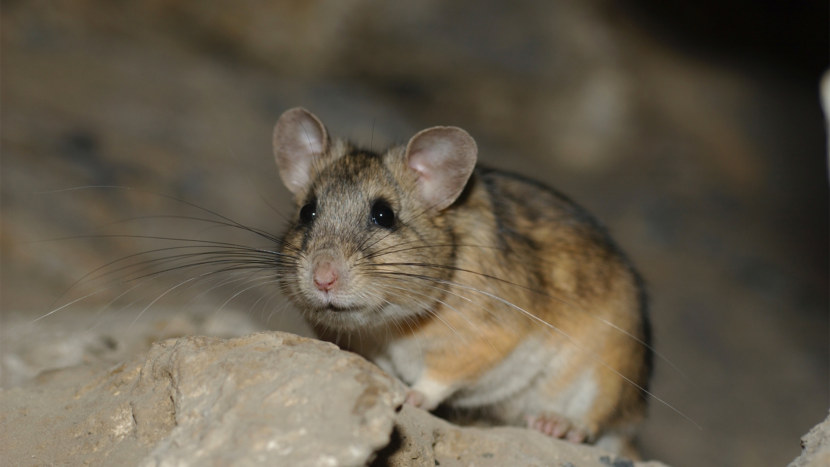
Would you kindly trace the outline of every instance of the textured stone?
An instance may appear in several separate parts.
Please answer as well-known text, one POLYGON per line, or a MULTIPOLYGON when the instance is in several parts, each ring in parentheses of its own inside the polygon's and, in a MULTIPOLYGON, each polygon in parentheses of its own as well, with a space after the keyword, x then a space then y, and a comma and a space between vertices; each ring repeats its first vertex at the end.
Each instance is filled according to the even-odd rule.
POLYGON ((358 356, 338 350, 334 345, 285 333, 260 333, 233 339, 190 337, 163 341, 154 345, 144 357, 98 373, 86 366, 53 372, 28 385, 2 392, 3 451, 7 460, 16 465, 63 463, 109 465, 255 465, 363 465, 388 442, 397 408, 401 403, 405 392, 401 384, 358 356))
POLYGON ((801 438, 802 454, 791 463, 789 467, 802 467, 825 466, 830 465, 830 415, 821 423, 817 425, 801 438))
POLYGON ((32 317, 24 313, 5 313, 0 331, 2 350, 0 361, 0 387, 9 388, 22 384, 44 371, 54 370, 82 364, 106 368, 135 357, 149 350, 151 344, 161 340, 192 335, 208 335, 227 338, 245 335, 263 329, 247 314, 232 310, 212 310, 208 308, 193 306, 186 310, 161 307, 145 309, 105 310, 83 309, 61 310, 34 322, 32 317))
POLYGON ((534 431, 515 427, 462 427, 456 426, 414 407, 405 405, 398 416, 390 445, 380 453, 375 465, 403 466, 448 466, 465 465, 488 466, 595 466, 599 467, 616 466, 662 466, 657 462, 635 462, 587 445, 578 445, 550 438, 534 431))
POLYGON ((628 466, 639 465, 592 447, 555 440, 530 430, 513 427, 459 427, 412 406, 401 406, 406 387, 362 358, 328 343, 279 332, 261 332, 238 338, 186 337, 158 342, 139 358, 102 370, 99 365, 89 364, 45 372, 25 385, 0 392, 2 438, 0 444, 6 461, 14 465, 72 464, 165 466, 210 465, 256 465, 327 466, 376 465, 402 466, 505 465, 545 465, 628 466))

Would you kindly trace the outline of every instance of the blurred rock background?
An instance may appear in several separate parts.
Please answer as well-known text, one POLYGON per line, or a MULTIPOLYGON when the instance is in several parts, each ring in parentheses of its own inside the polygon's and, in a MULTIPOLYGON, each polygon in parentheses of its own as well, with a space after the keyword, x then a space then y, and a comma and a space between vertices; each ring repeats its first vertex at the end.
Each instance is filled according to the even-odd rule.
POLYGON ((533 176, 571 195, 601 218, 638 265, 649 283, 657 347, 680 371, 660 359, 652 391, 695 422, 654 401, 643 437, 645 456, 680 465, 781 465, 799 454, 799 437, 824 418, 828 405, 828 189, 822 120, 816 90, 827 60, 827 2, 646 2, 638 1, 398 2, 350 0, 202 2, 183 0, 49 2, 34 0, 2 3, 2 175, 2 255, 0 317, 23 313, 33 319, 72 301, 83 299, 25 328, 28 345, 51 338, 43 330, 92 306, 129 327, 146 305, 173 307, 198 303, 244 310, 271 328, 303 330, 267 284, 236 296, 249 284, 216 277, 175 287, 195 274, 185 270, 125 283, 119 273, 75 282, 105 263, 152 248, 178 246, 177 242, 134 237, 160 236, 268 245, 236 229, 220 229, 186 217, 210 216, 188 202, 277 233, 291 209, 271 159, 270 130, 281 111, 299 104, 312 110, 336 133, 378 148, 436 124, 461 125, 478 139, 482 161, 533 176))

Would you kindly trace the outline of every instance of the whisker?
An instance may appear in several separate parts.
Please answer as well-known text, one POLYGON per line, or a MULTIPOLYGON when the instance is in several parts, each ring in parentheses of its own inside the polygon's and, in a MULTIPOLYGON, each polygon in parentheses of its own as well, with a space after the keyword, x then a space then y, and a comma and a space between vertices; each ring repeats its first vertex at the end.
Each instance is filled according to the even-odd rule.
MULTIPOLYGON (((101 306, 95 314, 96 318, 105 312, 110 309, 110 307, 123 297, 140 286, 140 282, 139 284, 135 284, 119 294, 111 300, 105 304, 101 306)), ((86 331, 90 331, 96 328, 100 322, 99 320, 95 320, 95 322, 86 331)))
MULTIPOLYGON (((378 243, 382 241, 387 238, 394 233, 391 229, 386 231, 384 231, 384 235, 382 235, 373 242, 367 245, 367 243, 375 234, 368 236, 357 246, 357 251, 365 251, 374 247, 378 243)), ((407 222, 411 222, 413 220, 426 214, 430 209, 426 208, 421 211, 411 216, 407 222)), ((401 222, 405 222, 402 219, 401 222)))
MULTIPOLYGON (((451 330, 456 336, 461 337, 461 334, 437 313, 430 312, 429 307, 423 305, 429 305, 426 303, 421 301, 422 309, 427 312, 432 316, 439 320, 451 330)), ((464 316, 462 312, 441 300, 435 300, 439 303, 456 312, 467 320, 467 321, 471 326, 475 326, 472 322, 464 316)), ((386 287, 393 288, 405 292, 409 294, 416 293, 415 291, 401 287, 391 286, 386 283, 386 287)), ((428 294, 418 293, 419 296, 430 298, 428 294)))
POLYGON ((391 254, 395 254, 419 250, 427 250, 441 248, 466 248, 489 249, 499 251, 504 251, 504 247, 491 246, 472 244, 465 244, 451 243, 441 244, 423 245, 417 240, 412 240, 412 241, 395 244, 378 250, 364 256, 365 258, 376 259, 391 254), (417 243, 418 245, 413 247, 397 248, 408 244, 412 244, 417 243))
POLYGON ((223 309, 232 301, 239 296, 248 291, 255 288, 263 286, 267 284, 272 284, 278 281, 274 279, 260 279, 257 281, 250 281, 254 283, 254 284, 239 291, 234 294, 225 301, 217 310, 218 311, 223 309))
POLYGON ((141 310, 135 318, 128 327, 128 329, 132 328, 135 324, 140 319, 142 315, 156 303, 164 297, 173 291, 184 285, 197 280, 197 277, 192 277, 173 286, 169 288, 164 292, 151 301, 145 308, 141 310))
POLYGON ((41 192, 37 192, 40 194, 51 194, 76 191, 92 189, 108 189, 128 191, 133 191, 139 193, 148 194, 173 201, 189 207, 193 208, 227 222, 235 227, 262 237, 271 241, 278 241, 278 238, 264 230, 247 226, 215 211, 180 198, 162 193, 149 190, 138 189, 131 187, 124 186, 92 185, 73 187, 63 189, 41 192))
POLYGON ((492 275, 464 268, 439 264, 407 262, 399 262, 395 263, 379 263, 371 265, 373 266, 406 266, 432 268, 449 270, 467 273, 475 275, 500 282, 507 285, 520 288, 543 297, 551 299, 571 308, 585 312, 587 316, 609 326, 616 331, 625 335, 652 352, 656 357, 663 361, 683 377, 688 379, 684 372, 678 367, 667 357, 657 350, 651 345, 633 334, 605 319, 599 316, 582 306, 562 298, 551 295, 550 293, 520 284, 492 275))
POLYGON ((55 308, 48 312, 28 322, 28 324, 33 324, 64 309, 74 304, 84 300, 88 298, 99 294, 103 292, 103 290, 98 290, 71 301, 59 307, 55 308))
POLYGON ((527 310, 512 303, 507 300, 489 292, 467 285, 419 274, 386 271, 381 274, 398 275, 415 279, 439 283, 461 288, 476 293, 481 294, 499 302, 513 309, 518 311, 530 319, 559 334, 569 341, 578 351, 585 352, 595 358, 598 363, 643 393, 654 399, 691 423, 701 431, 702 427, 687 415, 666 401, 633 380, 612 367, 596 352, 585 348, 577 342, 567 333, 560 328, 540 318, 527 310))

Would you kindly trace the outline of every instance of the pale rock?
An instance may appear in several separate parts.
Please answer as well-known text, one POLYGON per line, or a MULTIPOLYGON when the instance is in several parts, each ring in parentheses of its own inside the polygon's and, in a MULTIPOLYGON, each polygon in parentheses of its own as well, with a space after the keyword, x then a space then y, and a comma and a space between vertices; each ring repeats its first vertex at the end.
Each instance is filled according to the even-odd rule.
POLYGON ((406 387, 362 358, 328 343, 279 332, 262 332, 235 338, 185 337, 157 342, 147 352, 130 361, 102 370, 100 361, 44 373, 24 385, 0 392, 2 406, 0 447, 5 461, 13 465, 69 464, 167 466, 207 465, 376 466, 536 465, 620 467, 642 465, 592 447, 551 439, 537 432, 517 427, 460 427, 403 403, 406 387))
POLYGON ((35 319, 28 313, 3 311, 0 332, 2 347, 0 362, 0 385, 6 389, 22 384, 43 372, 84 364, 104 368, 129 360, 148 351, 151 343, 167 339, 195 335, 208 335, 228 338, 241 336, 264 329, 243 311, 194 306, 186 310, 165 307, 129 308, 122 310, 96 310, 92 308, 74 308, 45 314, 35 319))
POLYGON ((788 467, 801 467, 826 466, 830 465, 830 414, 824 421, 814 427, 805 435, 801 438, 802 451, 801 455, 792 462, 788 467))
POLYGON ((552 439, 538 432, 518 427, 459 427, 406 404, 398 416, 390 445, 381 452, 378 464, 393 467, 416 466, 507 466, 551 466, 572 467, 576 466, 601 467, 658 467, 664 465, 658 462, 635 462, 584 444, 579 445, 556 439, 552 439))
POLYGON ((83 366, 47 373, 27 385, 0 392, 2 407, 2 450, 13 465, 72 464, 117 465, 363 465, 374 456, 374 452, 388 443, 397 408, 401 405, 405 392, 403 385, 358 356, 342 351, 330 344, 285 333, 267 332, 231 339, 188 337, 159 342, 143 357, 102 372, 83 366))

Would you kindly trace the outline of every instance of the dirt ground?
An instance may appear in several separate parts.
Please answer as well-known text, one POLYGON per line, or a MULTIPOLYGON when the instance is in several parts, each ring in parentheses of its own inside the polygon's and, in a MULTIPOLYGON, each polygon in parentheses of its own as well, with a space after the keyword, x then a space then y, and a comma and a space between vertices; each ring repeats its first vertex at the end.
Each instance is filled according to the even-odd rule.
MULTIPOLYGON (((230 7, 196 1, 87 2, 12 1, 2 4, 1 105, 2 220, 0 317, 22 312, 38 318, 58 308, 63 320, 77 306, 101 306, 103 318, 134 322, 144 307, 209 304, 243 310, 273 329, 301 329, 275 291, 265 286, 242 293, 232 277, 191 285, 186 271, 129 283, 116 273, 97 277, 96 267, 145 250, 175 245, 149 236, 253 242, 241 232, 208 227, 192 217, 209 217, 208 209, 249 225, 279 233, 289 206, 288 194, 279 182, 270 149, 272 125, 281 112, 298 104, 313 110, 336 133, 376 148, 407 139, 421 128, 441 124, 464 126, 477 140, 483 162, 529 175, 566 192, 601 218, 644 275, 649 287, 658 360, 650 415, 642 438, 647 457, 678 465, 781 465, 798 456, 800 436, 825 417, 828 406, 828 175, 817 87, 827 54, 826 5, 816 1, 775 9, 734 1, 734 11, 703 2, 695 12, 644 8, 645 2, 517 2, 508 8, 496 2, 421 2, 396 7, 374 0, 287 2, 236 2, 230 7)), ((48 338, 48 315, 28 328, 30 342, 48 338)), ((3 385, 16 381, 4 367, 3 385)))

